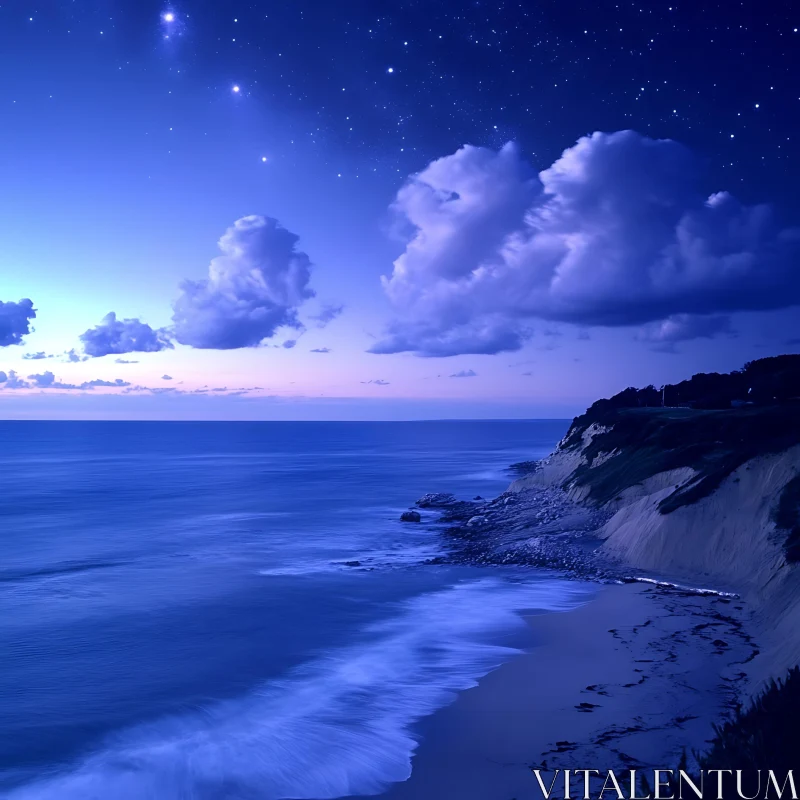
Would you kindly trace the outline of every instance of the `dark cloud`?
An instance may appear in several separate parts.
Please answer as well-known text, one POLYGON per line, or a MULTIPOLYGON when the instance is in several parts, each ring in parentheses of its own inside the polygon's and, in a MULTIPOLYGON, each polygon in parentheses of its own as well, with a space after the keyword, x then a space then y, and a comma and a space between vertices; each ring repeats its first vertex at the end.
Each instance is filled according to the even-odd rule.
POLYGON ((53 356, 46 354, 43 350, 35 353, 27 353, 22 356, 23 360, 42 360, 52 358, 53 356))
POLYGON ((287 340, 282 343, 282 347, 285 349, 292 349, 296 346, 297 342, 296 340, 287 340))
POLYGON ((424 356, 495 352, 518 349, 527 337, 523 326, 535 319, 586 326, 633 326, 669 320, 677 315, 718 317, 735 311, 787 308, 800 304, 800 229, 782 226, 771 206, 744 206, 725 191, 708 196, 701 191, 702 170, 691 153, 673 140, 651 140, 630 130, 610 134, 596 133, 581 139, 538 177, 511 143, 498 152, 470 146, 436 161, 411 178, 398 194, 393 209, 412 229, 411 239, 382 285, 400 317, 370 351, 378 353, 409 351, 424 356))
POLYGON ((173 380, 172 376, 168 375, 169 374, 166 374, 162 375, 162 380, 169 381, 173 380))
POLYGON ((100 325, 81 334, 80 339, 87 356, 100 357, 112 354, 121 354, 135 352, 155 352, 174 347, 165 331, 157 330, 135 318, 119 320, 114 312, 110 312, 103 319, 100 325))
POLYGON ((196 281, 186 280, 181 285, 181 292, 173 306, 174 333, 178 342, 200 349, 233 349, 258 346, 262 341, 273 336, 278 329, 285 326, 301 328, 296 311, 305 300, 315 295, 309 286, 312 265, 308 256, 295 248, 299 237, 279 225, 276 220, 261 216, 249 216, 237 220, 220 239, 218 244, 222 254, 211 261, 208 278, 196 281))
POLYGON ((36 318, 36 312, 30 299, 21 299, 18 303, 0 301, 0 346, 20 345, 23 337, 30 332, 30 320, 36 318))
POLYGON ((319 353, 323 354, 330 353, 332 349, 325 347, 321 347, 323 348, 317 348, 310 350, 310 352, 315 353, 319 353))
POLYGON ((361 381, 362 384, 371 384, 375 385, 384 386, 390 385, 390 382, 382 379, 376 379, 378 380, 361 381))
POLYGON ((462 370, 452 374, 448 377, 453 378, 463 378, 476 377, 478 374, 471 369, 466 370, 462 370))

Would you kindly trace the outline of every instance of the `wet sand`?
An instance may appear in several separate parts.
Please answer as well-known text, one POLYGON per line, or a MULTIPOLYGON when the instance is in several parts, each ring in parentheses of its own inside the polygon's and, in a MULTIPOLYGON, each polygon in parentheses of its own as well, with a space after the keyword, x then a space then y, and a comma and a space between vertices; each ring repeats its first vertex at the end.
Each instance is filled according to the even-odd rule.
MULTIPOLYGON (((743 605, 735 599, 693 595, 643 584, 599 586, 596 598, 576 610, 528 617, 536 645, 481 680, 478 686, 460 694, 452 704, 418 725, 420 745, 414 757, 410 779, 389 788, 381 798, 423 800, 505 800, 542 797, 530 767, 546 769, 631 769, 676 768, 682 752, 702 750, 712 735, 712 726, 736 701, 745 679, 742 665, 755 649, 742 625, 743 605)), ((549 782, 552 772, 542 774, 549 782)))

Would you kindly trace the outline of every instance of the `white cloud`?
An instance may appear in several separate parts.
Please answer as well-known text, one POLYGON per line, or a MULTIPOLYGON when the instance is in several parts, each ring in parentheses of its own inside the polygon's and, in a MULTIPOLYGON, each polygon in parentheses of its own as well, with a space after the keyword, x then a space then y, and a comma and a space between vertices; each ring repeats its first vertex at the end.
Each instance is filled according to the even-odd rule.
POLYGON ((512 143, 497 152, 468 146, 431 164, 402 187, 393 208, 412 229, 406 248, 382 284, 398 316, 371 352, 383 353, 409 351, 425 356, 517 350, 530 335, 529 324, 537 319, 589 326, 629 326, 661 321, 676 315, 715 316, 733 311, 784 308, 800 303, 800 274, 795 266, 800 249, 800 229, 781 227, 769 206, 743 206, 727 192, 706 196, 699 189, 700 168, 691 153, 673 140, 651 140, 631 131, 585 136, 537 177, 512 143))
POLYGON ((233 349, 258 346, 263 340, 272 337, 280 327, 301 328, 297 315, 298 306, 315 295, 309 286, 312 265, 308 256, 295 248, 299 237, 284 228, 274 219, 261 216, 247 216, 236 221, 220 239, 218 244, 222 254, 211 261, 207 278, 182 282, 180 294, 173 306, 174 335, 178 342, 200 349, 233 349))

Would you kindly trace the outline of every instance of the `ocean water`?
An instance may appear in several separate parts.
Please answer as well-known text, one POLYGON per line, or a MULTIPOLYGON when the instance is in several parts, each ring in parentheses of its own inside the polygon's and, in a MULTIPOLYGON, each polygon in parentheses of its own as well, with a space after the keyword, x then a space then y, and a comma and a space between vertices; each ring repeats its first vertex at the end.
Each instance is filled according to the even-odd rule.
POLYGON ((567 429, 565 421, 417 422, 413 423, 186 423, 0 422, 0 797, 30 800, 257 800, 374 795, 411 774, 416 722, 452 701, 456 694, 529 645, 521 611, 560 612, 584 601, 587 588, 528 570, 423 564, 440 551, 440 535, 428 514, 421 525, 399 523, 399 514, 427 491, 452 491, 460 497, 495 496, 508 485, 507 464, 546 455, 567 429))

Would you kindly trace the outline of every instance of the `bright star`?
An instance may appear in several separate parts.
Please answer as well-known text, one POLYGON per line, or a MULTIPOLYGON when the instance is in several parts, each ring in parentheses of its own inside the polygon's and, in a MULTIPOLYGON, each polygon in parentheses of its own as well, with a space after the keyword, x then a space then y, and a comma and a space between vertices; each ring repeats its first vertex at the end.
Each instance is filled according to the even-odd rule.
POLYGON ((387 71, 389 73, 393 73, 394 71, 393 67, 389 67, 387 71))
POLYGON ((240 87, 241 86, 235 85, 232 87, 232 91, 235 93, 240 93, 241 90, 240 87))
POLYGON ((168 23, 174 22, 175 18, 175 14, 172 12, 167 12, 163 14, 163 20, 168 23))
POLYGON ((266 158, 268 157, 262 157, 261 159, 262 163, 266 163, 268 159, 266 158))

